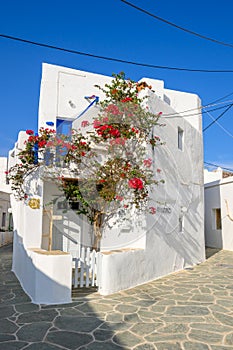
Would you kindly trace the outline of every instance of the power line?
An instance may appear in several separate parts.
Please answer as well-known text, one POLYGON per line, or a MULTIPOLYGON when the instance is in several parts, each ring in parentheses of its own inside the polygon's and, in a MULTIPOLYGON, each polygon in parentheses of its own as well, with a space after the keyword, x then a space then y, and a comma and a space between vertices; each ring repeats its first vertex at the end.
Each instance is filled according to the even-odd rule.
POLYGON ((233 104, 232 104, 228 106, 225 111, 224 111, 215 119, 207 126, 203 129, 203 133, 204 132, 209 128, 218 120, 231 108, 232 108, 233 104))
MULTIPOLYGON (((233 134, 232 134, 225 128, 217 121, 214 122, 229 136, 233 139, 233 134)), ((207 111, 208 116, 213 120, 215 120, 215 118, 211 115, 212 114, 207 111)))
MULTIPOLYGON (((202 114, 207 113, 207 111, 201 111, 196 113, 184 115, 180 115, 178 114, 185 113, 185 110, 184 112, 180 112, 169 114, 165 114, 161 116, 165 117, 169 117, 169 119, 173 118, 177 118, 178 117, 183 118, 195 116, 202 114)), ((217 110, 222 109, 229 106, 232 106, 232 102, 231 104, 229 104, 219 107, 209 110, 209 112, 212 112, 217 110)), ((194 110, 203 108, 205 107, 202 107, 198 108, 194 109, 194 110)))
POLYGON ((224 167, 220 165, 215 164, 203 161, 205 162, 203 163, 211 166, 218 167, 219 167, 223 169, 227 170, 231 172, 233 172, 233 169, 231 169, 224 167))
POLYGON ((126 4, 138 10, 139 11, 144 13, 158 20, 176 28, 183 31, 196 36, 203 39, 225 46, 233 48, 233 44, 224 42, 201 34, 193 31, 189 29, 182 27, 174 23, 163 18, 153 14, 148 11, 141 8, 125 0, 119 0, 126 4))
MULTIPOLYGON (((232 95, 233 95, 233 92, 231 92, 231 93, 226 95, 222 97, 217 99, 218 100, 213 101, 212 104, 220 101, 232 95)), ((206 107, 208 106, 203 106, 206 107)))
POLYGON ((29 40, 17 37, 7 35, 3 34, 0 34, 0 37, 7 39, 12 40, 37 46, 56 50, 89 57, 105 60, 134 65, 137 66, 146 67, 156 69, 162 69, 178 71, 196 72, 205 73, 233 73, 233 70, 219 70, 199 69, 185 68, 179 67, 175 67, 156 65, 147 63, 143 63, 132 61, 130 61, 118 58, 110 57, 99 55, 97 55, 85 52, 69 49, 39 42, 29 40))
MULTIPOLYGON (((171 116, 178 116, 178 114, 190 112, 203 109, 206 108, 212 107, 216 106, 220 104, 225 104, 224 106, 210 110, 208 111, 210 112, 227 107, 230 104, 226 105, 226 103, 231 102, 229 103, 233 102, 233 100, 229 100, 222 102, 218 103, 214 103, 214 102, 207 104, 209 105, 202 106, 195 108, 194 108, 187 110, 176 112, 175 113, 163 114, 164 117, 171 116)), ((186 117, 193 116, 201 114, 207 113, 207 111, 202 111, 194 114, 184 115, 180 117, 186 117)), ((219 99, 220 100, 224 98, 219 99)))

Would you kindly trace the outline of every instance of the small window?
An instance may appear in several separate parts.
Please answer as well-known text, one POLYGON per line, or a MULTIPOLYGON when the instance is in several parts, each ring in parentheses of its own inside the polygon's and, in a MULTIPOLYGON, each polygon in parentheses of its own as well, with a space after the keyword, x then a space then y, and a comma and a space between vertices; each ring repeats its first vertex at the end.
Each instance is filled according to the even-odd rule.
POLYGON ((182 233, 183 231, 183 216, 180 216, 179 219, 179 224, 178 222, 179 228, 179 233, 182 233))
POLYGON ((2 227, 5 227, 6 225, 6 212, 3 212, 2 215, 2 227))
POLYGON ((178 149, 182 150, 181 151, 183 150, 183 146, 184 132, 179 126, 178 128, 178 149))
POLYGON ((221 216, 221 209, 219 208, 215 208, 217 209, 213 209, 213 216, 214 220, 213 225, 214 223, 213 227, 214 225, 213 229, 217 230, 221 230, 222 229, 221 216))

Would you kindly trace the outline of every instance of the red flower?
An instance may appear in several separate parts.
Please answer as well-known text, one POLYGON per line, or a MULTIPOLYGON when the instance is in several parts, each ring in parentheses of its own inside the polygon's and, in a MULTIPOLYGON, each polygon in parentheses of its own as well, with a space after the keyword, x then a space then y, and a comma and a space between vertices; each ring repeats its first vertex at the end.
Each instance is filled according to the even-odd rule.
POLYGON ((100 178, 99 183, 103 183, 107 181, 105 179, 101 179, 100 178))
POLYGON ((31 136, 33 135, 29 136, 28 140, 29 144, 31 142, 35 142, 37 140, 38 136, 31 136))
POLYGON ((39 148, 44 147, 47 143, 47 141, 43 140, 38 142, 38 146, 39 148))
POLYGON ((125 98, 120 101, 124 103, 126 102, 131 101, 132 101, 132 98, 128 97, 125 98))
POLYGON ((81 156, 85 156, 86 153, 82 151, 81 154, 81 156))
POLYGON ((33 135, 34 133, 34 131, 29 129, 27 131, 26 129, 26 134, 29 135, 33 135))
POLYGON ((5 174, 8 175, 10 173, 7 171, 5 171, 5 174))
POLYGON ((128 183, 129 187, 135 189, 143 189, 144 185, 143 186, 143 181, 139 178, 133 178, 129 180, 128 183))

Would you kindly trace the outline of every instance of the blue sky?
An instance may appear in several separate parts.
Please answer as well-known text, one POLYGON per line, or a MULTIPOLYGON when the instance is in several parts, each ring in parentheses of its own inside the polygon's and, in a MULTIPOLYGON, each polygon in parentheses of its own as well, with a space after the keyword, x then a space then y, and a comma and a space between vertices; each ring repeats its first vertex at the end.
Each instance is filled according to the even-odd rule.
MULTIPOLYGON (((0 33, 94 54, 165 66, 182 67, 198 69, 233 70, 233 48, 219 45, 196 37, 162 23, 128 6, 119 0, 85 1, 65 0, 67 1, 44 0, 38 1, 12 0, 1 2, 0 21, 0 33)), ((128 77, 137 80, 144 76, 164 80, 166 88, 196 93, 201 97, 203 106, 224 96, 232 93, 226 100, 233 100, 233 73, 194 73, 146 68, 91 58, 47 49, 0 38, 0 116, 1 120, 0 137, 0 156, 5 156, 16 140, 19 129, 36 129, 37 121, 40 83, 42 62, 50 63, 103 74, 110 75, 114 72, 124 71, 128 77)), ((191 3, 186 0, 153 1, 149 0, 129 0, 134 4, 179 25, 213 38, 233 44, 233 24, 232 20, 233 2, 228 0, 210 1, 197 0, 191 3)), ((233 107, 219 121, 219 125, 215 124, 204 133, 204 147, 205 161, 222 165, 233 169, 233 107)), ((203 115, 203 125, 206 126, 225 109, 203 115)))

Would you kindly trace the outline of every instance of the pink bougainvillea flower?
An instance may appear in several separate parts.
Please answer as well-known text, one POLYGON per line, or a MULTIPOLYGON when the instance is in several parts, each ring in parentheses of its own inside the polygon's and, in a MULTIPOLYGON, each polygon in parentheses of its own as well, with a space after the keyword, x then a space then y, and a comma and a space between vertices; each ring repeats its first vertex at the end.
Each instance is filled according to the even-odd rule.
POLYGON ((125 140, 126 139, 122 138, 119 137, 115 139, 115 144, 120 145, 125 145, 125 140))
POLYGON ((48 144, 45 146, 50 147, 54 146, 54 142, 50 141, 46 143, 48 144))
POLYGON ((29 129, 27 131, 26 129, 26 134, 29 135, 33 135, 34 133, 34 131, 29 129))
POLYGON ((109 118, 107 117, 105 117, 101 120, 105 123, 107 123, 109 120, 109 118))
POLYGON ((152 163, 152 159, 150 158, 146 159, 143 161, 145 167, 149 167, 147 168, 151 167, 152 163))
POLYGON ((114 198, 117 200, 122 201, 124 199, 123 196, 120 196, 118 195, 114 198))
POLYGON ((106 108, 106 112, 113 115, 119 115, 120 113, 119 109, 116 105, 112 104, 111 104, 106 108))
POLYGON ((82 120, 81 127, 85 127, 89 126, 89 122, 86 120, 84 120, 83 122, 82 120))
POLYGON ((158 168, 157 171, 159 173, 161 173, 161 169, 158 168))
POLYGON ((135 189, 139 189, 139 190, 144 188, 143 181, 139 178, 131 178, 128 182, 129 187, 135 189))
POLYGON ((94 120, 93 125, 94 128, 97 128, 101 126, 101 124, 99 120, 94 120))
POLYGON ((151 214, 155 214, 156 212, 156 208, 152 206, 153 207, 149 207, 149 213, 151 214))

